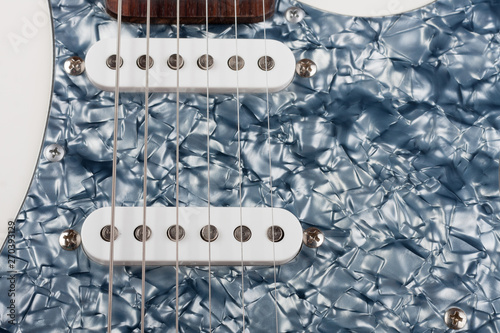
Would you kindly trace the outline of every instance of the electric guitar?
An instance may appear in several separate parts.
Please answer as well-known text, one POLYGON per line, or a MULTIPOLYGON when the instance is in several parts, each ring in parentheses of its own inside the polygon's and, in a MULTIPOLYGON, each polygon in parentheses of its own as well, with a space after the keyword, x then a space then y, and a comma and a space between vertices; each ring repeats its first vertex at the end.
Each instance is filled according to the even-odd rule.
MULTIPOLYGON (((359 1, 348 7, 325 1, 182 1, 178 11, 176 0, 144 1, 50 1, 54 37, 54 65, 50 111, 36 168, 20 212, 8 224, 8 234, 0 256, 0 329, 9 332, 324 332, 487 331, 498 331, 499 232, 498 161, 500 150, 498 84, 500 1, 423 1, 410 4, 359 1)), ((13 186, 4 172, 1 182, 4 192, 13 186)), ((10 47, 24 43, 10 34, 10 47)), ((27 146, 38 148, 36 136, 27 146)), ((14 214, 3 211, 1 218, 14 214)))

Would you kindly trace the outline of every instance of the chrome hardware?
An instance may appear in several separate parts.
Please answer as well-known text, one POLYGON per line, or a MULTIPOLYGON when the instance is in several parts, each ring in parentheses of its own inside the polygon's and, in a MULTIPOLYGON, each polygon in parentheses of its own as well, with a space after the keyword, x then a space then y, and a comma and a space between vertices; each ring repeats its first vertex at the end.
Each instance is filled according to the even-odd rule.
POLYGON ((305 17, 305 13, 304 10, 298 7, 291 7, 286 10, 285 15, 286 20, 290 22, 291 23, 297 23, 301 22, 304 18, 305 17))
POLYGON ((50 162, 57 162, 61 161, 64 157, 65 156, 65 152, 64 148, 60 145, 56 144, 51 144, 45 148, 44 153, 45 158, 50 162))
MULTIPOLYGON (((115 70, 116 70, 117 56, 116 55, 112 55, 108 57, 106 61, 106 64, 110 69, 115 70)), ((123 58, 120 57, 120 69, 123 65, 123 58)))
POLYGON ((300 76, 305 78, 309 78, 313 76, 317 73, 317 66, 312 60, 308 59, 302 59, 297 63, 296 68, 296 73, 300 76))
POLYGON ((200 234, 201 234, 202 239, 207 242, 212 242, 214 241, 219 237, 218 230, 214 225, 210 225, 210 228, 207 224, 207 226, 203 227, 200 234), (210 232, 210 236, 209 234, 210 232))
POLYGON ((77 249, 80 246, 81 242, 81 237, 79 233, 73 230, 69 229, 64 231, 63 231, 59 239, 60 246, 65 250, 69 251, 73 251, 77 249))
MULTIPOLYGON (((134 235, 135 239, 141 242, 143 241, 143 225, 136 227, 134 231, 134 235)), ((150 239, 152 233, 150 228, 147 225, 146 227, 146 241, 150 239)))
MULTIPOLYGON (((146 60, 147 60, 146 55, 142 55, 137 59, 136 63, 139 68, 143 70, 146 70, 146 65, 147 67, 146 60)), ((154 61, 152 57, 149 57, 149 68, 152 68, 154 64, 154 61)))
MULTIPOLYGON (((111 238, 111 226, 109 225, 105 225, 101 230, 100 234, 102 239, 107 242, 110 242, 111 238)), ((114 239, 115 241, 118 237, 118 230, 115 226, 114 231, 114 239)))
POLYGON ((75 56, 68 58, 64 63, 64 69, 66 73, 73 76, 77 76, 82 74, 85 70, 85 63, 83 59, 77 56, 75 56))
POLYGON ((462 309, 454 307, 452 308, 451 308, 446 311, 444 320, 448 328, 455 330, 458 330, 464 328, 467 322, 467 317, 465 313, 462 309))
MULTIPOLYGON (((167 229, 167 236, 170 240, 175 242, 177 239, 177 230, 176 232, 177 226, 175 225, 173 225, 167 229)), ((177 240, 181 241, 185 236, 185 231, 183 227, 182 226, 178 226, 179 232, 179 239, 177 240)))
POLYGON ((245 67, 245 62, 243 58, 239 56, 238 55, 238 60, 236 60, 236 56, 233 56, 229 58, 228 63, 229 68, 233 70, 234 71, 243 69, 244 65, 245 67), (238 69, 237 67, 238 65, 238 69))
POLYGON ((264 71, 268 71, 272 70, 275 66, 275 62, 273 58, 269 56, 264 56, 260 58, 259 57, 258 64, 259 68, 264 71), (267 61, 266 60, 267 57, 267 61), (265 63, 267 62, 267 64, 265 63))
POLYGON ((252 233, 250 229, 246 226, 239 226, 234 230, 233 234, 235 238, 238 242, 245 242, 249 241, 252 235, 252 233))
POLYGON ((324 234, 318 228, 313 227, 306 229, 303 233, 303 243, 308 247, 313 248, 317 248, 323 244, 324 240, 324 234))
POLYGON ((208 67, 207 64, 207 54, 200 56, 197 61, 198 67, 203 70, 211 69, 212 68, 214 64, 214 60, 212 56, 210 55, 208 55, 208 67))
POLYGON ((177 54, 172 54, 169 58, 167 62, 168 66, 172 69, 174 70, 181 69, 184 65, 184 61, 182 56, 180 54, 179 57, 179 65, 178 67, 177 60, 177 54))
POLYGON ((281 227, 277 226, 271 226, 273 227, 269 227, 267 231, 267 236, 269 240, 276 243, 276 242, 280 242, 284 237, 284 231, 281 227))

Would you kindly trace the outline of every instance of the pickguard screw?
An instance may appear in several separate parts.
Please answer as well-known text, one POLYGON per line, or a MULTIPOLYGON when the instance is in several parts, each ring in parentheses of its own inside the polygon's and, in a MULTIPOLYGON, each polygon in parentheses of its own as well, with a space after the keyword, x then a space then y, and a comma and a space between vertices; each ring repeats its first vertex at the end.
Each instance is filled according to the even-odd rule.
POLYGON ((302 59, 297 63, 296 67, 296 71, 298 75, 305 78, 309 78, 313 76, 317 73, 317 66, 312 60, 308 59, 302 59))
POLYGON ((178 67, 177 60, 177 54, 172 54, 169 58, 167 62, 168 67, 174 70, 181 69, 184 65, 184 61, 182 56, 180 54, 179 57, 179 65, 178 67))
POLYGON ((64 63, 64 69, 66 73, 73 76, 77 76, 82 74, 85 70, 85 63, 83 59, 77 56, 75 56, 68 58, 64 63))
POLYGON ((238 70, 242 70, 245 65, 245 62, 243 58, 239 56, 238 57, 234 56, 233 55, 230 59, 229 57, 228 64, 229 68, 234 71, 238 70), (236 60, 237 59, 239 60, 236 60))
POLYGON ((207 57, 206 53, 205 55, 200 56, 197 61, 198 67, 203 70, 208 70, 212 68, 214 64, 214 60, 212 56, 210 55, 207 57), (208 66, 207 63, 207 59, 208 57, 208 66))
POLYGON ((305 13, 304 10, 298 7, 291 7, 286 10, 285 15, 286 20, 290 22, 291 23, 297 23, 301 22, 304 18, 305 17, 305 13))
POLYGON ((81 242, 81 237, 79 233, 73 230, 69 229, 64 231, 63 231, 59 239, 60 246, 65 250, 69 251, 73 251, 77 249, 80 246, 81 242))
POLYGON ((50 162, 57 162, 61 161, 64 157, 65 155, 65 151, 63 147, 57 144, 51 144, 45 148, 44 153, 45 158, 50 162))
POLYGON ((313 227, 306 229, 303 233, 303 243, 308 247, 313 248, 317 248, 323 244, 324 240, 324 235, 321 230, 318 229, 318 228, 313 227))
POLYGON ((454 307, 452 308, 451 308, 446 311, 444 320, 448 328, 455 330, 457 330, 461 329, 465 327, 467 321, 467 317, 465 313, 462 309, 454 307))
POLYGON ((258 63, 259 68, 264 71, 268 71, 272 70, 275 66, 275 62, 273 58, 269 56, 261 56, 263 57, 259 58, 258 63))

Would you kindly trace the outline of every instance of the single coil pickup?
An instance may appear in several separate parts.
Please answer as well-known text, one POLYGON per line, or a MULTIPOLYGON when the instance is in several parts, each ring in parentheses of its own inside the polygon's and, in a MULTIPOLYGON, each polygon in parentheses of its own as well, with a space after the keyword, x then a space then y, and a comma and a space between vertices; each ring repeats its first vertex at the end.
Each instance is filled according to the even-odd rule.
MULTIPOLYGON (((213 265, 240 265, 242 261, 246 265, 263 265, 284 264, 296 256, 302 246, 302 229, 300 223, 294 215, 284 209, 272 208, 245 208, 231 207, 210 207, 210 224, 208 208, 192 207, 181 207, 178 211, 178 228, 177 224, 177 211, 175 207, 147 207, 146 265, 175 265, 177 254, 181 265, 208 265, 209 261, 213 265), (209 245, 211 249, 211 257, 209 257, 209 245)), ((143 229, 142 225, 143 207, 117 207, 115 221, 114 265, 142 265, 142 251, 143 229)), ((84 222, 81 233, 83 249, 89 258, 104 265, 109 265, 111 207, 99 209, 91 214, 84 222)))
MULTIPOLYGON (((274 40, 252 39, 216 39, 208 39, 208 49, 206 39, 179 39, 179 57, 177 57, 177 39, 170 39, 155 38, 150 40, 149 81, 148 87, 151 92, 173 92, 177 91, 206 93, 208 87, 210 93, 253 93, 276 92, 284 89, 293 81, 295 70, 295 57, 289 48, 282 43, 274 40)), ((85 59, 87 76, 93 84, 101 90, 114 91, 116 84, 115 72, 117 64, 121 64, 119 88, 121 92, 144 92, 146 85, 146 39, 122 39, 121 44, 120 60, 116 59, 116 40, 112 39, 101 40, 92 46, 85 59)))

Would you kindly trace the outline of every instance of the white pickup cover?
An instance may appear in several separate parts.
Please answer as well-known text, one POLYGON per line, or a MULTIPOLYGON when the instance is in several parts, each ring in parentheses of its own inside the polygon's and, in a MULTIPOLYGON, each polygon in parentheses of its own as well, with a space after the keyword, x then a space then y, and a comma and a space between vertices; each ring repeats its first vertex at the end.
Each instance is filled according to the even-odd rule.
MULTIPOLYGON (((208 54, 212 56, 214 60, 213 66, 209 71, 209 79, 208 84, 211 93, 235 93, 238 86, 239 92, 258 93, 266 92, 266 87, 272 92, 283 90, 290 84, 294 77, 295 69, 295 57, 289 48, 282 43, 274 40, 252 39, 238 39, 236 49, 236 41, 232 39, 208 39, 208 54), (275 67, 267 72, 259 68, 258 63, 259 59, 267 54, 275 61, 275 67), (237 54, 243 59, 246 65, 237 72, 228 67, 228 60, 237 54)), ((207 71, 198 67, 198 59, 207 53, 207 39, 179 39, 179 53, 184 61, 184 65, 179 71, 179 86, 180 92, 195 92, 206 93, 207 87, 207 71)), ((167 63, 170 56, 177 53, 177 39, 152 38, 150 42, 150 56, 153 60, 153 65, 149 71, 150 75, 149 86, 151 92, 175 92, 177 88, 177 71, 169 67, 167 63)), ((122 39, 120 56, 123 60, 123 64, 120 70, 120 92, 140 92, 145 90, 145 70, 138 68, 137 59, 146 54, 146 39, 122 39)), ((91 47, 86 57, 86 72, 91 82, 100 89, 107 91, 115 91, 115 70, 109 68, 106 63, 108 57, 116 54, 116 39, 106 39, 98 42, 91 47)))
MULTIPOLYGON (((242 208, 242 224, 250 228, 252 235, 249 241, 243 243, 243 261, 245 265, 269 265, 286 263, 296 256, 302 246, 302 229, 300 223, 293 214, 283 209, 273 208, 242 208), (282 240, 273 244, 267 237, 267 230, 273 223, 274 214, 274 225, 284 229, 284 236, 282 240)), ((240 209, 236 207, 210 207, 211 225, 217 226, 219 237, 211 243, 211 265, 240 265, 242 260, 241 243, 234 238, 234 230, 240 226, 240 209)), ((147 207, 147 225, 152 231, 151 236, 146 243, 146 265, 176 265, 176 242, 169 239, 166 232, 169 227, 176 224, 176 207, 147 207)), ((209 243, 200 238, 201 229, 208 224, 208 209, 196 207, 180 207, 179 212, 179 225, 185 229, 185 237, 179 241, 179 260, 181 265, 208 265, 209 258, 208 253, 209 243)), ((119 234, 114 245, 114 263, 118 265, 141 265, 142 257, 142 243, 134 238, 134 230, 142 225, 143 207, 117 207, 115 225, 119 234)), ((109 265, 109 255, 110 243, 103 240, 100 235, 102 228, 111 223, 111 207, 98 209, 88 216, 81 231, 82 243, 85 252, 92 260, 105 265, 109 265)))

